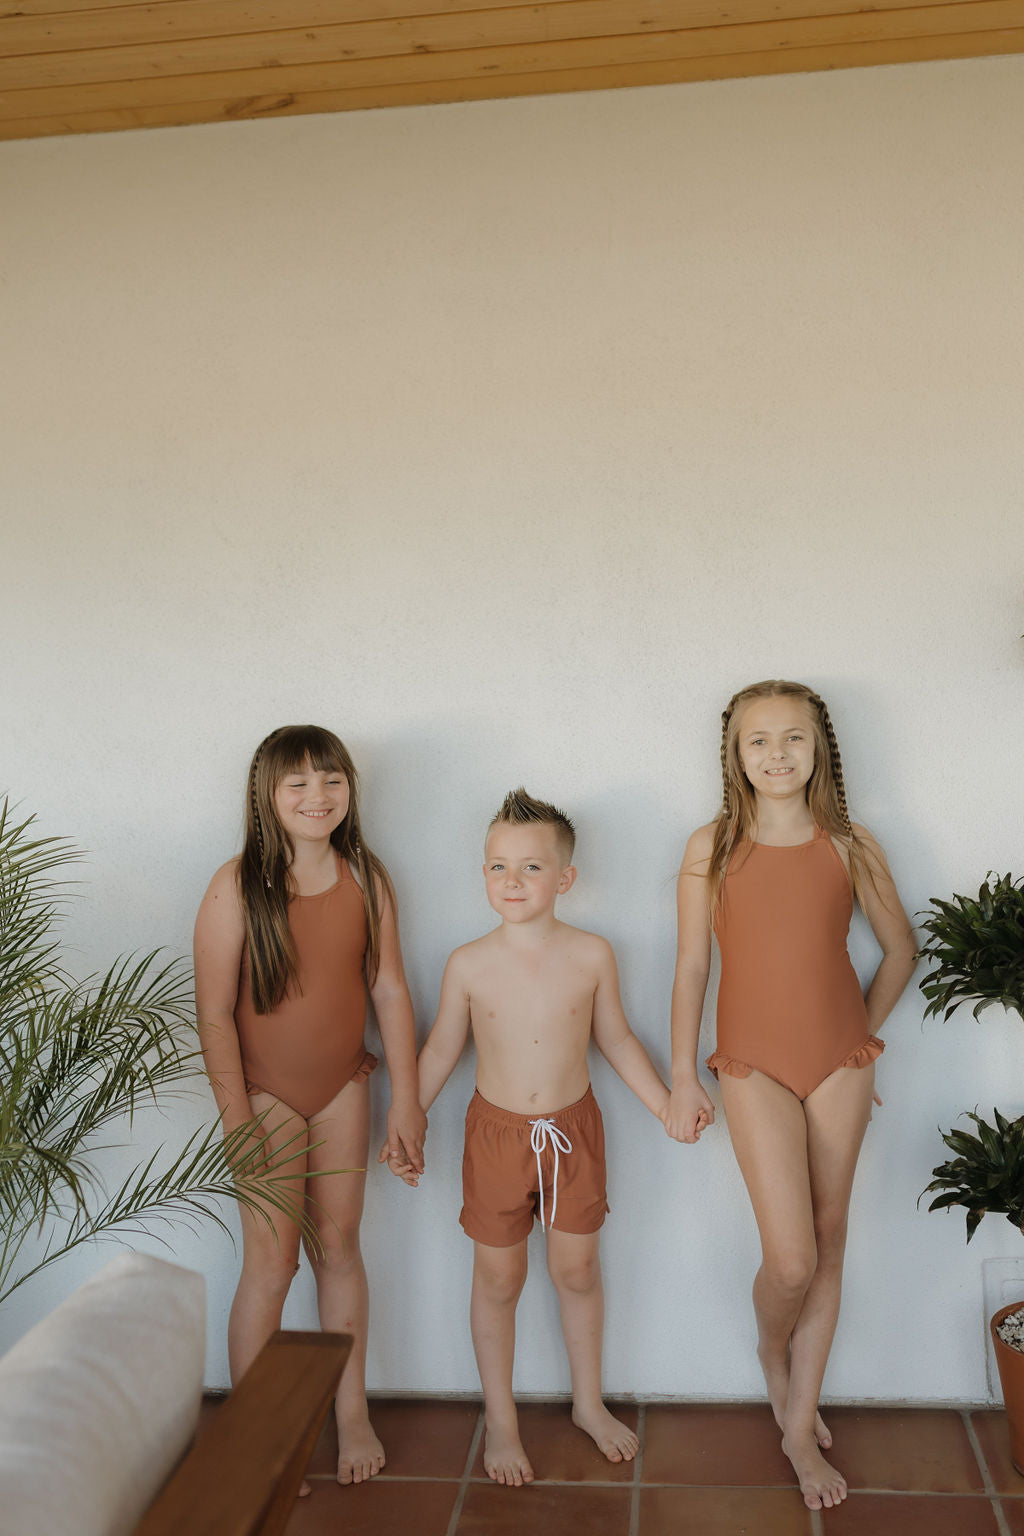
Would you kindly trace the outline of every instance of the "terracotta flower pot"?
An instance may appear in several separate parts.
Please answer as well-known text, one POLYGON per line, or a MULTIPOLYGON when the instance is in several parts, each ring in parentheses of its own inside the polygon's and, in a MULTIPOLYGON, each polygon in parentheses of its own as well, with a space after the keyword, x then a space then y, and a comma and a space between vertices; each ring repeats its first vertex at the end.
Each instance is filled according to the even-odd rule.
POLYGON ((1006 1344, 998 1334, 998 1327, 1007 1316, 1022 1309, 1024 1302, 1015 1302, 1001 1309, 991 1318, 990 1325, 1009 1426, 1011 1455, 1015 1469, 1024 1477, 1024 1354, 1006 1344))

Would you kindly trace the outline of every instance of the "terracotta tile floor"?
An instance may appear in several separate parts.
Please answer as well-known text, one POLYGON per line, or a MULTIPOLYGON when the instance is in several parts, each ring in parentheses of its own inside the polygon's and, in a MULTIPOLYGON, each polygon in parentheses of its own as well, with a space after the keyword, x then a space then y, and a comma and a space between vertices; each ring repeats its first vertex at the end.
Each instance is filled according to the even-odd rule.
POLYGON ((297 1505, 286 1536, 519 1536, 901 1536, 1024 1536, 1024 1480, 1010 1462, 1004 1414, 997 1410, 833 1407, 825 1413, 836 1439, 836 1461, 849 1480, 851 1495, 840 1509, 811 1514, 802 1504, 767 1408, 754 1405, 618 1405, 617 1410, 638 1431, 642 1449, 633 1464, 612 1467, 571 1423, 567 1404, 527 1403, 520 1408, 521 1433, 538 1479, 526 1489, 493 1486, 482 1471, 480 1405, 470 1400, 378 1399, 371 1404, 374 1422, 389 1452, 386 1471, 367 1485, 342 1488, 332 1479, 336 1445, 333 1422, 326 1427, 309 1466, 312 1494, 297 1505))

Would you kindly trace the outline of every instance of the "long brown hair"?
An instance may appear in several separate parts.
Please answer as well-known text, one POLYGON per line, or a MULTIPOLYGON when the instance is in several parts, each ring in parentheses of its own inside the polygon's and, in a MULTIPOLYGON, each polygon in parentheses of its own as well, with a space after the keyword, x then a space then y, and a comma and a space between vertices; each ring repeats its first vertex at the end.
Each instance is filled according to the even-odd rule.
POLYGON ((807 803, 815 825, 841 841, 849 849, 851 882, 859 900, 865 873, 874 884, 873 863, 862 839, 853 830, 847 806, 841 758, 837 738, 824 699, 804 684, 775 679, 750 685, 734 695, 722 715, 721 763, 723 786, 722 808, 716 820, 707 875, 708 903, 713 916, 718 914, 724 878, 735 848, 752 837, 757 825, 756 796, 742 766, 739 750, 739 725, 745 706, 754 700, 789 696, 806 705, 814 737, 814 766, 806 788, 807 803))
POLYGON ((368 983, 375 981, 380 961, 381 894, 395 901, 390 879, 381 861, 365 846, 360 830, 357 793, 358 779, 352 759, 340 739, 324 728, 310 725, 281 727, 270 734, 258 745, 249 769, 243 846, 238 869, 239 894, 244 916, 253 1000, 257 1014, 270 1013, 281 1002, 290 983, 298 981, 295 947, 288 920, 288 901, 293 892, 290 869, 295 847, 276 814, 273 796, 282 778, 308 765, 313 772, 344 773, 350 787, 349 811, 329 839, 339 855, 357 869, 366 915, 368 938, 365 966, 368 983))

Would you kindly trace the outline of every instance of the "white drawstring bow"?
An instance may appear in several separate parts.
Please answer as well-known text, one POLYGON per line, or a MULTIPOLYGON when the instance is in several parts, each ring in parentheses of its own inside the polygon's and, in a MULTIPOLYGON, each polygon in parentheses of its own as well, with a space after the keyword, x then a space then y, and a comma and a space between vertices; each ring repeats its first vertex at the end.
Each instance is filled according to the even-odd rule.
POLYGON ((559 1159, 560 1151, 568 1155, 573 1149, 571 1141, 551 1118, 542 1117, 530 1121, 531 1129, 531 1147, 535 1153, 537 1162, 541 1225, 544 1231, 547 1227, 544 1216, 543 1175, 541 1160, 541 1154, 550 1141, 554 1155, 553 1192, 551 1215, 551 1223, 553 1227, 557 1206, 559 1159))

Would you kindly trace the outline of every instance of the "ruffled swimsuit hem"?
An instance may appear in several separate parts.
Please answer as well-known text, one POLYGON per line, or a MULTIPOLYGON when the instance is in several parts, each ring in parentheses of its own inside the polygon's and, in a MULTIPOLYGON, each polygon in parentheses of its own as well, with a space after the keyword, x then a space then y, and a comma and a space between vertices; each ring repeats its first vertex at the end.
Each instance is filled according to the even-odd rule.
MULTIPOLYGON (((718 1077, 723 1071, 728 1077, 747 1078, 755 1069, 795 1093, 791 1085, 770 1071, 729 1055, 717 1049, 706 1061, 706 1066, 718 1077)), ((825 1074, 821 1081, 835 1071, 845 1067, 864 1068, 877 1059, 885 1049, 885 1043, 878 1037, 871 1035, 858 1047, 839 1062, 825 1074)))
POLYGON ((272 1089, 264 1087, 246 1075, 245 1086, 247 1094, 270 1093, 295 1114, 308 1120, 322 1111, 341 1090, 351 1082, 361 1083, 367 1080, 378 1064, 378 1057, 373 1053, 364 1049, 362 1057, 354 1071, 330 1093, 328 1098, 314 1108, 309 1109, 289 1103, 272 1089))

